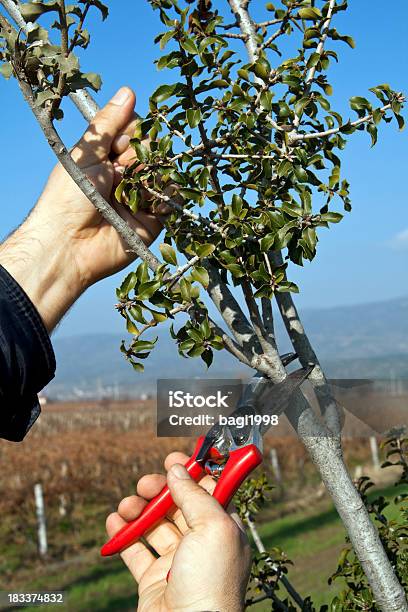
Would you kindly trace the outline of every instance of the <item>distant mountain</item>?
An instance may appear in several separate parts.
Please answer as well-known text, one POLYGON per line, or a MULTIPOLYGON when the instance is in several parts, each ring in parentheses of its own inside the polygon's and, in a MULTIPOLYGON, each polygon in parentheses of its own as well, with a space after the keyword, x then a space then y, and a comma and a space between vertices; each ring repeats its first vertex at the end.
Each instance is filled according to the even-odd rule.
MULTIPOLYGON (((121 394, 137 395, 154 392, 157 378, 189 378, 194 377, 231 378, 250 375, 249 369, 238 363, 225 351, 216 353, 213 365, 208 372, 201 359, 183 359, 178 354, 177 349, 166 328, 159 326, 157 333, 159 340, 146 364, 145 374, 136 374, 125 360, 119 350, 120 343, 123 337, 112 334, 98 334, 56 339, 54 343, 58 364, 57 377, 49 386, 47 391, 49 395, 63 398, 87 396, 121 394)), ((342 377, 408 378, 408 297, 365 305, 307 310, 302 311, 302 319, 311 340, 330 377, 342 377)), ((290 345, 286 333, 277 316, 277 333, 282 351, 289 351, 290 345)))

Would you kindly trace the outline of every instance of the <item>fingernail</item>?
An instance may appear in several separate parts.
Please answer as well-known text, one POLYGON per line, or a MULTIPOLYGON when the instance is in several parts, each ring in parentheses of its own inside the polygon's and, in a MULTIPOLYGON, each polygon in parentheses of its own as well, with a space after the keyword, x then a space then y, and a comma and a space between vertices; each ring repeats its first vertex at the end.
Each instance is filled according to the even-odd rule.
POLYGON ((129 90, 126 88, 121 88, 114 96, 111 100, 111 103, 119 106, 123 106, 129 98, 130 94, 129 90))
POLYGON ((130 137, 127 135, 123 134, 116 138, 115 143, 115 147, 120 148, 118 149, 124 150, 128 148, 130 141, 130 137))
POLYGON ((185 480, 191 479, 185 467, 180 464, 175 464, 171 467, 170 471, 175 478, 185 480))
POLYGON ((114 165, 115 172, 116 172, 121 175, 125 172, 125 166, 118 165, 114 165))

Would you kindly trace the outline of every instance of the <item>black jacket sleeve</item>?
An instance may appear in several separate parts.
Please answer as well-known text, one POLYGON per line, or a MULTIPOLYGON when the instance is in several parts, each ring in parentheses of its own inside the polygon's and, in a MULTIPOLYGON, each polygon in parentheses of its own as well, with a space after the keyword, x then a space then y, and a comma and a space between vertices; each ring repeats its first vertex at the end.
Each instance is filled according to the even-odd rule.
POLYGON ((37 395, 54 377, 56 364, 54 353, 48 333, 38 312, 24 291, 6 270, 0 264, 0 437, 12 441, 21 441, 40 414, 40 407, 37 395))

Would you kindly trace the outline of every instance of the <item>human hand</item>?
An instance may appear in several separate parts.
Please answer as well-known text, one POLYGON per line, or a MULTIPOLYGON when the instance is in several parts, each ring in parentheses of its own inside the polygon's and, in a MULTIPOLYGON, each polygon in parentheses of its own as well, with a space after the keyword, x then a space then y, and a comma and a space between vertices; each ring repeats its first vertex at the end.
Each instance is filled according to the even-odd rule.
MULTIPOLYGON (((37 204, 27 220, 0 248, 0 261, 23 287, 38 309, 49 331, 53 329, 68 309, 84 290, 95 282, 120 270, 132 261, 133 257, 115 230, 103 219, 59 163, 53 171, 37 204)), ((122 88, 96 116, 81 139, 72 151, 72 157, 93 183, 103 197, 111 203, 148 246, 157 237, 163 228, 161 217, 145 210, 134 215, 126 208, 115 201, 114 191, 121 178, 121 169, 135 160, 135 153, 128 143, 134 131, 134 116, 135 94, 128 88, 122 88)))
MULTIPOLYGON (((210 476, 204 476, 198 484, 193 481, 184 467, 189 457, 181 453, 173 453, 166 458, 167 482, 177 508, 145 535, 148 544, 161 556, 157 559, 142 542, 138 541, 120 554, 139 586, 138 612, 172 611, 199 612, 207 611, 236 612, 244 609, 245 595, 251 567, 251 555, 249 543, 242 524, 234 512, 227 513, 211 495, 216 483, 210 476), (171 572, 168 583, 166 578, 170 568, 171 572)), ((134 520, 142 511, 148 501, 158 494, 166 483, 165 476, 155 474, 142 477, 137 486, 137 495, 125 498, 119 505, 118 512, 110 515, 107 520, 107 531, 110 538, 129 521, 134 520)))

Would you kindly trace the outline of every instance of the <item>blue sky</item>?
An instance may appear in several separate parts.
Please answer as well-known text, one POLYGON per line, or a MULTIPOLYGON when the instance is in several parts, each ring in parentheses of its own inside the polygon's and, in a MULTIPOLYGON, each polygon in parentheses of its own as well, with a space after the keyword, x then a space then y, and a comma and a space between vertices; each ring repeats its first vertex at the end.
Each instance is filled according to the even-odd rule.
MULTIPOLYGON (((408 190, 407 186, 408 130, 400 133, 394 122, 381 128, 378 146, 371 150, 368 134, 355 134, 344 152, 344 173, 350 179, 353 212, 330 231, 323 231, 316 261, 302 269, 292 268, 291 277, 302 288, 296 302, 303 307, 325 307, 382 300, 408 294, 406 269, 408 262, 408 190)), ((350 10, 338 17, 336 24, 340 31, 352 35, 356 41, 355 51, 343 44, 338 49, 341 59, 340 64, 332 69, 330 79, 334 86, 332 106, 347 114, 347 99, 354 95, 366 95, 369 87, 385 82, 408 94, 408 80, 406 68, 408 60, 408 5, 406 0, 394 0, 391 5, 378 0, 350 0, 350 10)), ((164 28, 146 0, 123 0, 110 3, 110 18, 102 24, 95 13, 88 24, 93 36, 90 47, 82 57, 83 71, 94 71, 102 74, 104 86, 97 98, 101 105, 123 84, 131 85, 137 93, 139 114, 146 110, 148 97, 155 87, 172 75, 158 72, 152 62, 158 55, 158 49, 153 43, 154 36, 164 28)), ((21 99, 15 83, 0 79, 2 128, 0 237, 4 237, 26 216, 38 197, 54 162, 53 156, 27 108, 21 99)), ((118 331, 122 329, 121 319, 111 309, 115 301, 115 289, 122 274, 93 287, 78 303, 59 328, 58 335, 68 335, 90 331, 118 331)), ((68 107, 62 133, 67 143, 71 144, 79 137, 85 126, 75 109, 68 107)), ((252 0, 258 14, 262 14, 263 1, 252 0)), ((226 6, 224 0, 214 2, 219 7, 226 6)))

